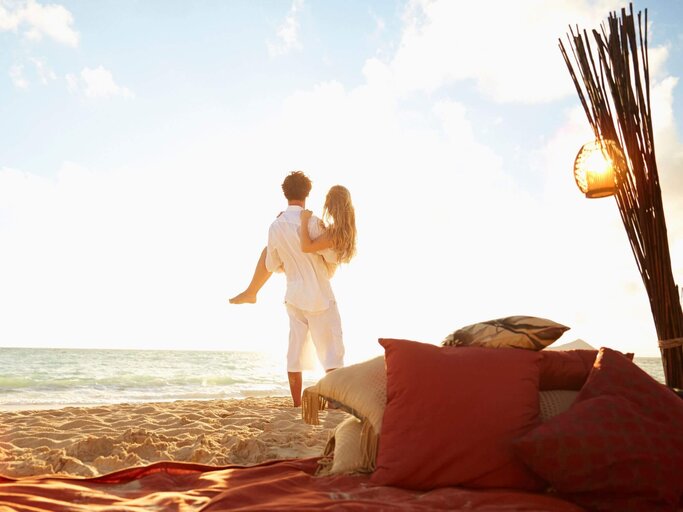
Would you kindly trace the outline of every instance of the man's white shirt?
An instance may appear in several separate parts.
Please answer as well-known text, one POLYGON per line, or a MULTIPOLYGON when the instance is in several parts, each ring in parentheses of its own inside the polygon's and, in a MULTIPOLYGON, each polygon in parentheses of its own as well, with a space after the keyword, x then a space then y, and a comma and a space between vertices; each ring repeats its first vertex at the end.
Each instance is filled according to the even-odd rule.
MULTIPOLYGON (((301 250, 300 233, 300 213, 304 208, 290 205, 271 225, 269 230, 266 261, 266 267, 270 272, 283 271, 287 279, 285 302, 304 311, 321 311, 327 309, 335 299, 329 279, 338 261, 337 253, 332 249, 327 249, 318 253, 305 253, 301 250)), ((324 232, 319 218, 312 216, 308 228, 311 239, 319 237, 324 232)))

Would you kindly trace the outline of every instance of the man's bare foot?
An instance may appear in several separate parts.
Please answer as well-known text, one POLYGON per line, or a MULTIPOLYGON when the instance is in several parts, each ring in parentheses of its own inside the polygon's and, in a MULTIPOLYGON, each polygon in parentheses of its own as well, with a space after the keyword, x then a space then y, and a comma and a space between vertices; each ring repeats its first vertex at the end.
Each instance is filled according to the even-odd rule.
POLYGON ((257 298, 255 294, 252 294, 246 291, 245 291, 228 300, 232 304, 242 304, 249 303, 251 304, 256 303, 257 298))

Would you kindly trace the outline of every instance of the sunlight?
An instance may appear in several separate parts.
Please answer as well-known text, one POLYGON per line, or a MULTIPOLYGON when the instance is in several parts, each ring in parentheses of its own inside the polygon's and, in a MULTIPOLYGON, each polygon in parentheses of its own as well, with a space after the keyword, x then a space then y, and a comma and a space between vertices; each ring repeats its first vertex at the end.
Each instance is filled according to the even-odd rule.
POLYGON ((616 190, 616 186, 614 174, 614 166, 612 161, 606 153, 607 149, 602 146, 617 146, 611 141, 604 141, 596 140, 583 145, 576 158, 574 164, 574 174, 577 185, 587 198, 597 198, 609 196, 614 194, 616 190))

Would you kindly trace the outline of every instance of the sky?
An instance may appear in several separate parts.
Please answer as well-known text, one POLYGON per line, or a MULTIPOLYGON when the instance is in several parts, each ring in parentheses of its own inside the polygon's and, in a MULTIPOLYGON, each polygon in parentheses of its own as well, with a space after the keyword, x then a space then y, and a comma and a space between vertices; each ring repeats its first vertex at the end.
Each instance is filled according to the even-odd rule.
MULTIPOLYGON (((307 206, 320 216, 326 189, 337 183, 350 188, 356 211, 359 244, 356 259, 340 268, 332 282, 342 318, 348 365, 383 352, 376 339, 390 337, 437 343, 453 330, 472 323, 512 315, 529 315, 551 319, 571 327, 556 344, 577 340, 647 356, 658 356, 657 339, 645 291, 614 199, 584 199, 573 180, 572 165, 579 147, 594 138, 557 45, 570 25, 593 30, 625 2, 607 0, 427 1, 274 1, 0 0, 0 346, 286 351, 288 329, 282 275, 273 275, 254 305, 229 305, 228 299, 246 287, 274 217, 287 206, 279 186, 289 171, 304 170, 314 182, 307 206)), ((683 112, 683 3, 673 0, 634 3, 635 11, 648 9, 655 142, 675 281, 683 282, 683 145, 680 128, 683 112)))

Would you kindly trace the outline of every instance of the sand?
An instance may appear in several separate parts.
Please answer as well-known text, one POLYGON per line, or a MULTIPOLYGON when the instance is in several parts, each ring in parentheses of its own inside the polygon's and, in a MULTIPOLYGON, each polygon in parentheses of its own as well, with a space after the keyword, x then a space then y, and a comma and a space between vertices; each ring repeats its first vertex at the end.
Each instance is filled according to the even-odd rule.
POLYGON ((52 474, 94 476, 129 467, 144 465, 163 460, 182 461, 221 466, 230 464, 251 465, 269 460, 320 456, 333 428, 347 416, 344 412, 334 410, 322 412, 320 426, 306 425, 301 418, 301 409, 291 407, 291 398, 248 398, 240 400, 182 401, 159 403, 142 403, 27 411, 0 412, 0 475, 19 477, 52 474))

